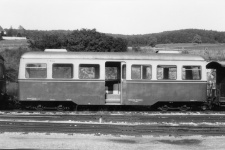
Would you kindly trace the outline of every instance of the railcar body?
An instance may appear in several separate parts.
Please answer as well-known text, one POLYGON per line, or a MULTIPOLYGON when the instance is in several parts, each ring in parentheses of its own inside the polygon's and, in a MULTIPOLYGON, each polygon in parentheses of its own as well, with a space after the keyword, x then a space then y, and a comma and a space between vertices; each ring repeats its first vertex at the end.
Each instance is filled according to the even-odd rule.
POLYGON ((130 53, 103 53, 97 52, 93 53, 89 52, 64 52, 47 51, 43 52, 29 52, 21 56, 18 81, 19 83, 19 101, 26 105, 32 105, 36 107, 46 107, 42 105, 53 105, 61 108, 70 103, 78 105, 132 105, 151 106, 161 104, 159 108, 166 109, 171 104, 181 108, 186 109, 189 104, 198 104, 203 105, 207 98, 207 94, 206 62, 202 57, 182 54, 152 54, 130 53))

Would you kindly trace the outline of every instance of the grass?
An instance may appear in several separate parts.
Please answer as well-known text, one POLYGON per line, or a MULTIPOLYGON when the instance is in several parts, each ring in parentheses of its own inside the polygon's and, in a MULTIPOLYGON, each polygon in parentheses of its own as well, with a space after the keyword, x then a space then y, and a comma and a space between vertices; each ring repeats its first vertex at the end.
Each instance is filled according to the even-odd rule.
POLYGON ((155 49, 151 47, 145 46, 147 47, 141 47, 140 50, 142 52, 151 53, 155 53, 156 50, 172 51, 171 50, 181 51, 181 53, 188 54, 199 55, 203 57, 208 61, 214 61, 212 60, 219 61, 225 61, 225 43, 219 43, 215 44, 205 43, 201 44, 191 43, 178 43, 174 44, 158 44, 155 49))
POLYGON ((156 45, 156 48, 164 48, 166 50, 176 49, 177 50, 225 50, 225 43, 218 43, 214 44, 206 43, 199 44, 193 43, 177 43, 175 44, 160 44, 156 45))

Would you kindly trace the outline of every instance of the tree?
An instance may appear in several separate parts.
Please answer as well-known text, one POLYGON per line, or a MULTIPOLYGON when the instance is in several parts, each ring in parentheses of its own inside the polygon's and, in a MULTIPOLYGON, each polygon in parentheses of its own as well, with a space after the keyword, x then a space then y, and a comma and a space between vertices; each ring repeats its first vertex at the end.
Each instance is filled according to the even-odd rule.
POLYGON ((135 52, 141 52, 141 50, 140 46, 136 45, 134 45, 133 47, 132 45, 132 50, 135 52))
POLYGON ((25 30, 21 25, 18 27, 18 32, 17 30, 18 34, 17 32, 17 37, 21 37, 25 35, 25 30))
POLYGON ((17 33, 17 37, 22 37, 21 33, 17 33))
POLYGON ((157 38, 155 37, 149 37, 148 42, 149 42, 149 46, 154 47, 155 47, 155 46, 157 43, 157 38))
POLYGON ((13 30, 12 26, 11 26, 7 33, 7 36, 13 36, 13 30))
POLYGON ((195 43, 201 44, 202 43, 201 36, 197 34, 194 36, 194 37, 192 42, 195 43))
POLYGON ((85 52, 122 52, 127 51, 127 42, 125 39, 119 38, 115 38, 111 36, 101 33, 98 32, 94 29, 91 30, 87 29, 83 29, 81 30, 75 30, 72 32, 63 34, 55 32, 44 32, 46 33, 39 35, 41 36, 34 36, 28 40, 29 46, 32 48, 37 48, 43 50, 47 48, 65 48, 70 51, 76 52, 80 51, 85 52))

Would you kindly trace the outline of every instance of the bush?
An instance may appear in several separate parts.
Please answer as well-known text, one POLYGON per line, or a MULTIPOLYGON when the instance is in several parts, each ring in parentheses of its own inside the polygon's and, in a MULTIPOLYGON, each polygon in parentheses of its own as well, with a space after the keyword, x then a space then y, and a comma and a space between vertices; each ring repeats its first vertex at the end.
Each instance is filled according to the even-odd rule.
POLYGON ((10 82, 17 82, 18 72, 20 59, 21 55, 30 50, 26 48, 20 48, 22 47, 15 49, 5 49, 4 51, 0 52, 0 55, 4 58, 5 62, 6 78, 7 81, 10 82))
POLYGON ((70 33, 58 34, 60 33, 54 32, 46 32, 35 37, 34 36, 28 40, 29 45, 31 48, 35 48, 43 50, 46 49, 50 48, 56 49, 61 48, 65 48, 70 51, 76 52, 80 51, 85 52, 123 52, 127 51, 127 41, 121 38, 115 38, 102 33, 97 32, 95 29, 91 30, 85 29, 81 29, 83 30, 76 30, 70 33))

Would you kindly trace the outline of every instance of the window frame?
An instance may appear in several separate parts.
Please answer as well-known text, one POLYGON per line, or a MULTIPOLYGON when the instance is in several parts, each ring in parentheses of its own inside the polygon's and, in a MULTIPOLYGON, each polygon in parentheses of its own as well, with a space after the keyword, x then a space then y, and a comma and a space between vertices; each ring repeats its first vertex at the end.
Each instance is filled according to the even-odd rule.
POLYGON ((151 64, 132 64, 131 67, 131 80, 152 80, 152 68, 153 68, 151 64), (141 66, 141 69, 140 74, 141 72, 140 76, 141 78, 140 79, 136 79, 132 78, 132 67, 135 66, 141 66), (150 67, 151 69, 151 77, 146 79, 143 79, 143 66, 150 67))
MULTIPOLYGON (((162 64, 161 65, 159 64, 157 65, 156 66, 156 79, 159 80, 172 80, 173 81, 178 79, 178 66, 177 65, 169 64, 166 65, 162 64), (162 78, 164 79, 159 79, 158 76, 158 66, 174 66, 176 67, 176 78, 174 79, 168 79, 170 78, 166 79, 162 78)), ((170 67, 168 67, 168 68, 169 68, 170 67)))
MULTIPOLYGON (((28 62, 30 63, 26 63, 25 66, 25 78, 28 79, 47 79, 48 77, 48 64, 46 63, 39 63, 41 62, 34 63, 36 62, 32 63, 34 62, 28 62), (33 78, 29 77, 27 77, 27 68, 45 68, 46 70, 46 77, 42 78, 38 77, 33 78), (30 64, 44 64, 47 66, 45 67, 28 67, 26 66, 30 64)), ((28 75, 30 76, 29 73, 28 75)))
POLYGON ((52 66, 52 79, 73 79, 74 77, 74 64, 72 63, 53 63, 52 66), (53 73, 54 65, 72 65, 71 69, 72 67, 71 74, 71 78, 57 78, 53 77, 53 73))
POLYGON ((181 68, 181 79, 184 80, 192 80, 190 81, 194 80, 194 81, 198 80, 202 80, 202 66, 200 65, 182 65, 181 68), (183 79, 183 69, 185 66, 194 67, 200 67, 200 79, 183 79))
POLYGON ((78 66, 78 79, 81 80, 95 80, 100 79, 101 73, 101 65, 100 64, 92 63, 79 63, 78 66), (98 77, 96 78, 80 78, 80 65, 91 65, 89 66, 93 65, 94 67, 94 65, 98 66, 98 75, 97 73, 98 77))

